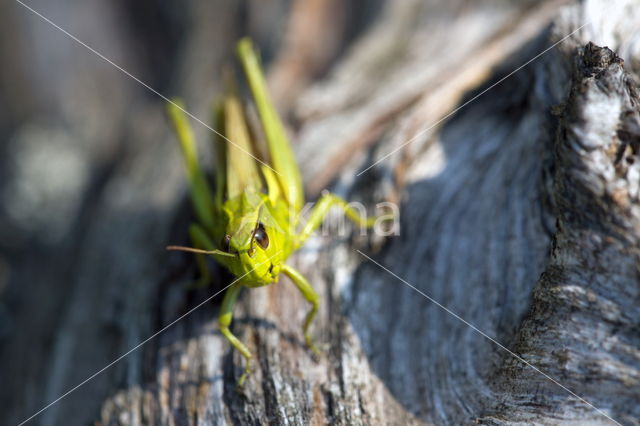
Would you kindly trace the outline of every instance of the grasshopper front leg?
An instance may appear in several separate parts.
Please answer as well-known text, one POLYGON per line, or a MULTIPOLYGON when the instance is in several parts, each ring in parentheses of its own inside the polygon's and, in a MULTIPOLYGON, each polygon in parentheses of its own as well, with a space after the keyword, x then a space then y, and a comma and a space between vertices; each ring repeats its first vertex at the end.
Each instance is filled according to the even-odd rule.
POLYGON ((251 361, 252 355, 248 348, 230 331, 229 327, 231 323, 233 314, 232 312, 238 296, 243 286, 241 283, 236 283, 227 289, 223 299, 221 310, 219 317, 219 325, 221 333, 225 336, 232 346, 240 352, 245 359, 245 369, 238 382, 238 386, 242 386, 251 371, 251 361))
POLYGON ((296 270, 287 265, 282 265, 282 272, 286 274, 293 282, 304 297, 312 306, 305 319, 303 326, 303 331, 305 342, 309 348, 313 351, 315 355, 319 356, 320 352, 317 347, 313 344, 309 330, 311 324, 319 308, 319 297, 306 278, 296 270))
POLYGON ((341 208, 345 214, 347 218, 359 226, 363 226, 368 228, 373 227, 377 219, 376 217, 366 218, 362 218, 358 211, 348 205, 346 201, 334 194, 325 192, 311 211, 309 218, 307 222, 298 236, 296 246, 300 247, 322 223, 332 207, 337 206, 341 208))

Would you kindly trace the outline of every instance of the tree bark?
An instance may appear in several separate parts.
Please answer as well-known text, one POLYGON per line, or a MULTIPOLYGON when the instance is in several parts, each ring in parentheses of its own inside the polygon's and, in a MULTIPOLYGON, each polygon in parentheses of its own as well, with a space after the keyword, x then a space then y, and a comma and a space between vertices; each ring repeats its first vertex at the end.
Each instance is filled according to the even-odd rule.
MULTIPOLYGON (((232 279, 213 264, 215 283, 210 289, 187 290, 196 275, 191 255, 164 253, 163 245, 185 243, 190 214, 177 148, 156 100, 147 99, 130 105, 131 121, 114 114, 113 122, 128 123, 116 151, 105 148, 109 162, 94 161, 78 217, 59 254, 35 269, 50 251, 28 256, 13 268, 8 293, 17 303, 11 314, 16 327, 7 332, 0 355, 5 387, 0 393, 4 422, 17 424, 112 361, 119 361, 33 420, 45 424, 297 424, 640 424, 640 98, 636 87, 640 74, 640 1, 531 2, 455 1, 440 6, 405 0, 385 3, 358 38, 343 27, 329 50, 310 55, 306 66, 294 60, 296 52, 318 45, 316 37, 296 38, 305 9, 327 22, 319 2, 296 7, 285 33, 263 42, 266 59, 273 58, 272 79, 288 117, 310 196, 328 186, 347 198, 372 206, 384 199, 400 203, 400 235, 391 238, 317 235, 288 262, 303 272, 321 296, 321 309, 312 330, 324 353, 315 361, 302 342, 301 324, 309 307, 286 278, 269 287, 245 291, 234 312, 233 330, 255 355, 254 371, 241 391, 236 388, 243 360, 217 331, 216 320, 221 297, 197 307, 232 279), (29 302, 30 293, 44 306, 41 317, 29 302), (187 314, 160 334, 154 333, 187 314), (381 163, 357 175, 378 159, 381 163)), ((236 2, 192 3, 193 28, 175 48, 183 61, 156 84, 185 95, 197 117, 207 117, 209 94, 219 89, 214 70, 229 57, 238 30, 226 16, 260 15, 260 2, 239 7, 236 2), (217 39, 221 50, 212 56, 206 44, 217 39)), ((133 103, 134 96, 112 76, 108 77, 123 93, 112 106, 133 103)), ((354 22, 353 12, 343 11, 342 26, 354 22)), ((140 67, 162 60, 158 51, 140 67)), ((201 142, 209 136, 204 128, 196 129, 201 142)), ((327 9, 337 14, 338 2, 327 2, 327 9)))

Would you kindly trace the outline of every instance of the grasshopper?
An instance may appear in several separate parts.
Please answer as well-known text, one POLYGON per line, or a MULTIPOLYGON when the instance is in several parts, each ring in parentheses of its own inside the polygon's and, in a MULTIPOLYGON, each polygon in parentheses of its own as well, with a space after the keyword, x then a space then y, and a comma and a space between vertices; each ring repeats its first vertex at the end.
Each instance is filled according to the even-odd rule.
POLYGON ((254 147, 256 141, 249 129, 243 104, 234 90, 227 92, 215 110, 215 137, 216 157, 215 178, 216 190, 213 194, 198 159, 196 143, 183 108, 178 101, 168 103, 168 113, 176 131, 184 159, 191 200, 197 221, 188 228, 193 247, 169 246, 169 249, 195 252, 197 265, 201 275, 201 285, 209 281, 205 255, 210 255, 239 279, 226 290, 219 315, 219 330, 245 359, 245 369, 238 383, 241 387, 251 370, 251 352, 230 330, 233 307, 242 288, 254 288, 276 283, 281 273, 290 279, 311 306, 302 327, 306 345, 317 355, 319 351, 313 343, 309 329, 319 307, 319 297, 305 276, 284 262, 294 251, 298 250, 322 223, 332 206, 339 206, 351 221, 361 226, 372 227, 376 218, 363 218, 341 198, 326 191, 312 209, 306 222, 302 223, 299 216, 305 201, 301 176, 283 125, 270 99, 258 56, 248 38, 238 41, 237 52, 253 98, 268 147, 269 162, 259 161, 254 147))

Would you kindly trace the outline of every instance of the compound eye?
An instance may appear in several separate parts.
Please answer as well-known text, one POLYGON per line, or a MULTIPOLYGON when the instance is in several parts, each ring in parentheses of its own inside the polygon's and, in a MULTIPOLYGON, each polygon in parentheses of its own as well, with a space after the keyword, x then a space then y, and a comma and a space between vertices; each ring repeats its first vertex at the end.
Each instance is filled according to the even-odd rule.
POLYGON ((258 226, 254 232, 254 239, 262 249, 266 249, 269 245, 269 240, 268 236, 264 227, 260 222, 258 226))
POLYGON ((222 240, 221 242, 220 249, 226 252, 230 252, 230 246, 231 236, 229 235, 225 235, 222 240))

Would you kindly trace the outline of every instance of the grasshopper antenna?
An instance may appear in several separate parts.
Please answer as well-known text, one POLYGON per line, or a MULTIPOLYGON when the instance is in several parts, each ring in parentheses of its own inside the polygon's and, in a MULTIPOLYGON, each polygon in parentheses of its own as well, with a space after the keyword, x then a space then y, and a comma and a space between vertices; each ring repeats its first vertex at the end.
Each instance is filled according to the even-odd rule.
POLYGON ((190 252, 200 254, 216 254, 230 257, 234 257, 234 255, 217 249, 211 250, 203 250, 195 248, 183 246, 170 245, 166 247, 166 250, 173 251, 179 251, 190 252))

